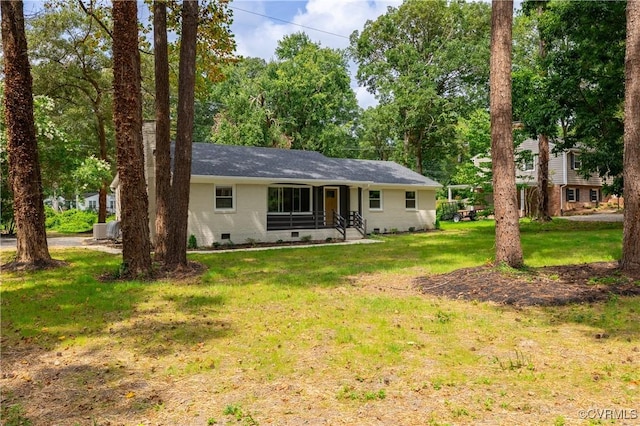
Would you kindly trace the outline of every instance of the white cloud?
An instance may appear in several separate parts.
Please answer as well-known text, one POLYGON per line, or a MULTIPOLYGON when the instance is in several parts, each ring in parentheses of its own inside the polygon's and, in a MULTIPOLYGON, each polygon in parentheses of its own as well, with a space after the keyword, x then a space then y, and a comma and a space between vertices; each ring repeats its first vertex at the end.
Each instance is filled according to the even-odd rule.
MULTIPOLYGON (((235 35, 238 55, 249 57, 259 57, 269 60, 274 58, 274 52, 277 44, 285 35, 303 31, 315 42, 319 42, 322 46, 343 49, 349 46, 349 36, 356 30, 361 31, 367 20, 373 20, 386 12, 389 6, 397 7, 403 2, 399 0, 385 1, 345 0, 271 1, 266 0, 252 1, 237 0, 230 4, 234 11, 234 21, 231 29, 235 35), (264 16, 276 18, 289 22, 274 20, 264 16)), ((375 98, 353 82, 360 105, 364 107, 376 104, 375 98)), ((352 66, 350 71, 353 75, 356 68, 352 66)))
POLYGON ((231 3, 234 13, 234 22, 231 28, 236 37, 239 55, 271 59, 278 41, 285 35, 303 31, 314 41, 331 48, 346 48, 349 44, 348 38, 354 30, 361 30, 367 20, 376 18, 386 12, 388 6, 399 6, 402 1, 327 0, 289 1, 285 2, 253 1, 238 0, 231 3), (258 15, 264 15, 291 22, 290 23, 274 20, 258 15))

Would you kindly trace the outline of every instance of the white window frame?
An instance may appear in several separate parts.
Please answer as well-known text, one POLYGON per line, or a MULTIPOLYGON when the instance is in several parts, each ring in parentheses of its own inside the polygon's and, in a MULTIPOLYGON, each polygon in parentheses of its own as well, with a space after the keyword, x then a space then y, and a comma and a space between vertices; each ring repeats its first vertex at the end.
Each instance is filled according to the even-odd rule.
POLYGON ((574 170, 580 170, 582 166, 582 161, 580 158, 580 154, 575 153, 571 153, 571 169, 574 170))
POLYGON ((227 213, 236 211, 236 186, 232 184, 215 184, 214 187, 214 212, 222 212, 227 213), (231 198, 232 206, 230 207, 218 207, 218 199, 220 198, 227 199, 231 198), (217 192, 219 188, 221 189, 226 188, 224 189, 231 188, 231 197, 225 196, 218 196, 217 192))
POLYGON ((414 190, 410 191, 405 191, 405 209, 408 210, 413 211, 418 210, 418 191, 414 190), (410 201, 413 201, 414 205, 413 207, 408 207, 406 203, 410 201), (413 193, 414 197, 412 198, 408 198, 408 193, 413 193))
POLYGON ((531 168, 527 167, 529 163, 527 160, 522 160, 520 164, 520 170, 524 172, 535 172, 538 158, 538 154, 534 154, 531 158, 531 168))
POLYGON ((98 208, 98 202, 95 200, 89 200, 88 203, 88 209, 91 210, 97 210, 98 208))
POLYGON ((569 202, 579 202, 579 188, 567 188, 566 197, 566 201, 569 202))
POLYGON ((380 189, 376 189, 372 190, 368 190, 368 206, 370 211, 383 211, 383 191, 380 189), (379 207, 371 207, 371 202, 374 201, 379 201, 379 207), (376 192, 379 194, 379 198, 372 198, 371 194, 376 192))

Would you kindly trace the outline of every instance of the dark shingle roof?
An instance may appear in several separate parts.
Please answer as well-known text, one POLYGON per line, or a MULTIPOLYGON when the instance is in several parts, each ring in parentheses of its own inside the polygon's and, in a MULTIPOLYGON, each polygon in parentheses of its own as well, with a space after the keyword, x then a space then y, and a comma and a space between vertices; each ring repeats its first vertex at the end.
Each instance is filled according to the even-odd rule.
POLYGON ((356 182, 368 182, 377 184, 416 185, 435 187, 442 186, 436 182, 394 162, 384 161, 329 158, 317 152, 257 147, 221 145, 194 142, 192 158, 192 175, 259 178, 290 181, 291 179, 326 181, 351 183, 356 182))

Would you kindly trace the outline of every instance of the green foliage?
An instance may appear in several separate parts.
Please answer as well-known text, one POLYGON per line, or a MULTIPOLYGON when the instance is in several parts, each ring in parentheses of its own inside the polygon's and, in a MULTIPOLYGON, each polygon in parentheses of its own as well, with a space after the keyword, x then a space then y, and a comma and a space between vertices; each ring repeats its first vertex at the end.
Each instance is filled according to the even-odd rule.
POLYGON ((211 139, 217 143, 291 148, 317 151, 329 156, 342 157, 353 155, 355 143, 353 129, 357 111, 357 102, 350 84, 346 58, 343 52, 321 46, 310 41, 306 35, 301 33, 285 37, 279 44, 277 60, 266 63, 262 59, 252 58, 243 59, 222 69, 229 79, 211 88, 209 99, 216 107, 215 123, 211 139))
POLYGON ((393 134, 368 119, 363 123, 373 130, 363 130, 363 134, 378 134, 378 146, 384 146, 385 141, 393 145, 400 154, 393 159, 440 180, 448 180, 454 160, 462 150, 455 131, 458 120, 480 106, 485 106, 488 98, 488 83, 490 9, 488 5, 480 3, 411 0, 404 2, 399 8, 389 8, 387 13, 374 21, 368 21, 361 32, 354 32, 351 37, 351 52, 358 65, 357 79, 371 92, 375 94, 385 112, 391 119, 393 134))
POLYGON ((107 181, 112 178, 111 166, 104 160, 99 159, 92 155, 84 159, 76 169, 74 170, 72 175, 75 180, 77 187, 80 191, 88 191, 100 188, 103 182, 107 181))
MULTIPOLYGON (((89 182, 77 182, 72 172, 88 157, 93 155, 106 161, 111 157, 114 147, 111 94, 112 90, 111 61, 111 39, 95 20, 82 10, 78 2, 49 2, 42 12, 29 21, 28 39, 34 86, 34 94, 42 96, 46 103, 41 102, 40 109, 44 111, 41 118, 36 115, 39 138, 39 145, 45 195, 57 194, 69 198, 77 192, 79 187, 89 182)), ((108 23, 109 14, 92 3, 93 12, 108 23)), ((96 190, 101 186, 92 184, 90 190, 96 190)))
POLYGON ((245 413, 242 408, 239 404, 230 404, 225 407, 223 414, 235 417, 237 422, 242 422, 243 425, 248 426, 257 426, 258 422, 254 419, 250 413, 245 413))
POLYGON ((97 223, 97 212, 87 210, 85 211, 73 209, 67 210, 61 213, 54 212, 52 208, 46 206, 45 210, 46 218, 45 224, 47 229, 57 231, 63 233, 78 233, 92 231, 94 223, 97 223))
MULTIPOLYGON (((545 43, 547 52, 541 66, 546 75, 541 96, 549 96, 560 108, 559 120, 564 126, 564 138, 556 148, 584 147, 582 158, 582 170, 585 175, 596 172, 603 176, 615 178, 614 184, 619 188, 622 170, 623 132, 624 68, 626 28, 625 2, 578 2, 557 0, 550 2, 539 18, 540 34, 545 43)), ((543 102, 542 114, 548 109, 543 102)))
POLYGON ((198 245, 197 244, 197 240, 194 234, 192 234, 188 237, 187 248, 192 250, 197 249, 198 245))

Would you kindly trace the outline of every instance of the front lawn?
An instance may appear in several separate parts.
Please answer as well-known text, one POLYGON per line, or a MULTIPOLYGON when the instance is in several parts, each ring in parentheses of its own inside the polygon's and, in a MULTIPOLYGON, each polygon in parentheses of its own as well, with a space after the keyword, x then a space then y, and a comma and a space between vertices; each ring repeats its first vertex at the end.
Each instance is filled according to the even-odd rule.
MULTIPOLYGON (((640 298, 612 297, 604 303, 548 307, 513 308, 488 303, 455 301, 422 295, 413 287, 413 278, 489 263, 493 256, 493 221, 443 223, 443 231, 382 237, 378 244, 199 254, 189 256, 209 268, 201 277, 173 282, 100 282, 99 275, 117 270, 121 257, 85 250, 53 250, 54 257, 71 263, 67 268, 35 273, 2 274, 2 417, 4 424, 114 425, 313 424, 523 424, 581 424, 608 423, 605 409, 626 416, 615 424, 633 424, 640 410, 640 298)), ((545 225, 523 222, 522 235, 525 260, 530 267, 616 260, 620 257, 622 225, 559 221, 545 225)), ((2 252, 3 263, 11 254, 2 252)))

